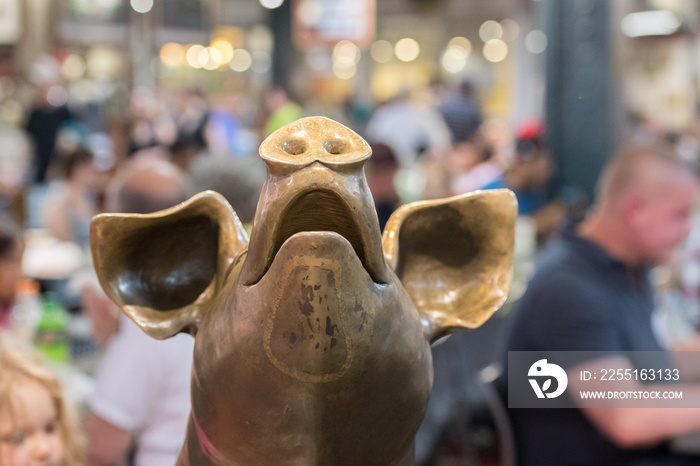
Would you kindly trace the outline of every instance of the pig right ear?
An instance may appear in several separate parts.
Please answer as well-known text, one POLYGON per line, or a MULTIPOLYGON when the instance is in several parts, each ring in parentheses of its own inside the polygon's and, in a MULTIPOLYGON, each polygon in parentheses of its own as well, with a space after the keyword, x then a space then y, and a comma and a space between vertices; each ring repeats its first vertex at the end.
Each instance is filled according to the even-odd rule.
POLYGON ((430 342, 457 328, 476 328, 483 324, 504 302, 508 294, 513 274, 514 229, 518 210, 516 196, 506 189, 473 192, 449 198, 417 202, 400 207, 391 216, 385 228, 383 242, 385 257, 396 273, 421 315, 430 342))
POLYGON ((150 214, 101 214, 92 219, 90 235, 94 266, 104 292, 145 332, 155 338, 164 339, 181 332, 196 334, 198 324, 213 299, 221 289, 230 271, 242 258, 248 243, 248 237, 238 217, 225 199, 215 192, 205 191, 174 207, 150 214))

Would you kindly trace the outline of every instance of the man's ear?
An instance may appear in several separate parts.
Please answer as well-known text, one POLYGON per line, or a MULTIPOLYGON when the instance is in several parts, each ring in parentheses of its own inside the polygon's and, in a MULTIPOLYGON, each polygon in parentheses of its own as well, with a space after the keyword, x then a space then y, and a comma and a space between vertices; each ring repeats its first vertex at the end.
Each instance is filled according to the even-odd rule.
POLYGON ((196 333, 198 323, 221 288, 229 272, 244 254, 248 241, 247 234, 232 208, 222 196, 212 191, 205 191, 177 206, 150 214, 104 214, 96 216, 91 223, 91 247, 95 269, 101 285, 108 296, 149 335, 163 340, 180 332, 196 333))
POLYGON ((646 221, 649 214, 646 208, 648 204, 649 199, 641 194, 637 193, 625 196, 618 200, 619 204, 618 209, 620 220, 631 230, 638 230, 642 228, 646 229, 647 227, 646 221))
POLYGON ((385 257, 396 273, 421 314, 429 341, 433 341, 457 327, 478 328, 505 302, 513 275, 514 230, 517 213, 517 202, 513 193, 505 189, 499 190, 479 191, 445 199, 412 203, 397 209, 388 222, 383 235, 383 245, 385 257))

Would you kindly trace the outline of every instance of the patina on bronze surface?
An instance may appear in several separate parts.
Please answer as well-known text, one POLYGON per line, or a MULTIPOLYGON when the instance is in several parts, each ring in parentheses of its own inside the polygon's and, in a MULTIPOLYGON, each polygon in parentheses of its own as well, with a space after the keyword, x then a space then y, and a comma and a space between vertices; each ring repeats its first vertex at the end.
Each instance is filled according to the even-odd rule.
POLYGON ((513 233, 517 207, 513 194, 506 190, 478 192, 443 200, 415 203, 403 207, 393 214, 382 237, 362 166, 372 152, 365 141, 349 129, 324 117, 303 118, 273 133, 259 148, 269 174, 261 195, 249 245, 243 228, 227 202, 215 192, 203 192, 181 205, 151 215, 105 214, 93 219, 91 234, 95 267, 105 292, 149 335, 162 339, 184 331, 196 336, 192 385, 192 409, 186 443, 178 460, 181 465, 260 465, 265 466, 412 465, 412 441, 424 414, 432 385, 432 366, 429 343, 453 329, 478 327, 504 302, 512 277, 513 233))

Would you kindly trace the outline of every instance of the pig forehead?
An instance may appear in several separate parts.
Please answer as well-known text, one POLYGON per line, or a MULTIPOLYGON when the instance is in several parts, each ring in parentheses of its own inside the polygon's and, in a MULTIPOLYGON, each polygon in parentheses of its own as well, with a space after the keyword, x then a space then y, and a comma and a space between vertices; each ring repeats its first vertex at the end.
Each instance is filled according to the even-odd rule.
POLYGON ((278 130, 269 136, 260 146, 260 155, 264 160, 281 162, 293 165, 306 165, 317 161, 341 164, 358 162, 367 158, 371 155, 371 149, 368 143, 356 133, 343 125, 324 117, 309 117, 301 119, 278 130))

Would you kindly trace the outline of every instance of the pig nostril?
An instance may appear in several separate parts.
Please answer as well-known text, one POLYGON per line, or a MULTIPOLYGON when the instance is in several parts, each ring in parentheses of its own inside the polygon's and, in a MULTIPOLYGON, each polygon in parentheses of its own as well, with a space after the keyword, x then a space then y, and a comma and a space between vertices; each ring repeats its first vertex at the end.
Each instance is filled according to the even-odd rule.
POLYGON ((341 140, 329 140, 324 143, 324 148, 327 153, 335 155, 344 153, 346 150, 346 142, 341 140))
POLYGON ((291 155, 298 155, 303 153, 306 149, 306 145, 303 140, 295 139, 291 139, 293 140, 284 141, 282 145, 283 151, 291 155))

